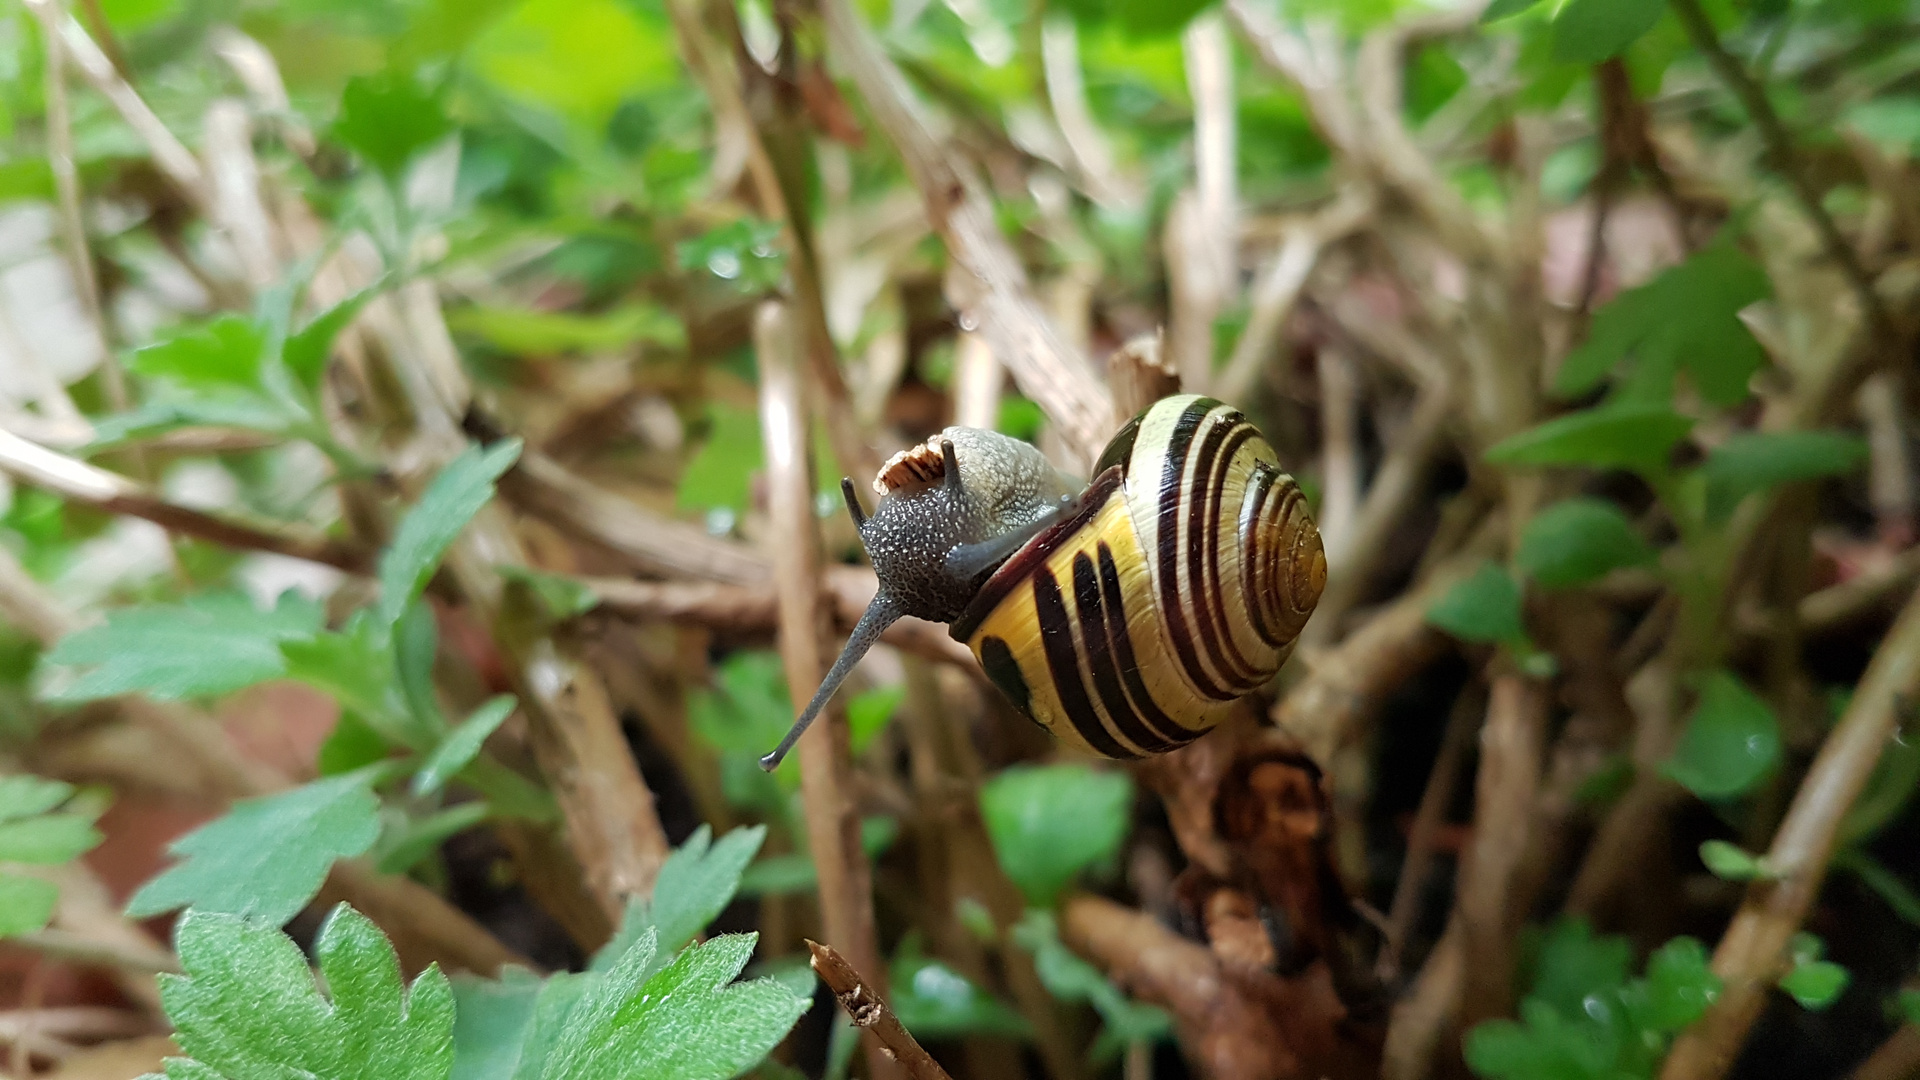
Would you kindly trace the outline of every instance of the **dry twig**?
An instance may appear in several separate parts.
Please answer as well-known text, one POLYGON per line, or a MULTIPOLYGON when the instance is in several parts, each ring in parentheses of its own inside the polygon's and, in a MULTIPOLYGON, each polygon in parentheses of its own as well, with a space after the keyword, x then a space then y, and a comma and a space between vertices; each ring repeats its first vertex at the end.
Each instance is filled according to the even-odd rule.
MULTIPOLYGON (((779 538, 771 551, 779 610, 780 648, 791 698, 798 702, 812 696, 825 670, 820 645, 830 611, 821 594, 821 556, 809 463, 810 429, 797 338, 791 319, 779 302, 769 301, 756 314, 754 336, 761 382, 760 407, 768 483, 770 535, 779 538)), ((829 706, 799 742, 802 794, 810 850, 817 868, 821 915, 827 934, 846 948, 860 971, 885 972, 874 925, 871 871, 860 843, 860 821, 854 801, 845 715, 829 706)), ((881 1042, 867 1043, 868 1066, 877 1079, 898 1075, 881 1042)))
POLYGON ((1701 1021, 1676 1041, 1661 1074, 1662 1080, 1715 1080, 1725 1074, 1765 1002, 1767 989, 1780 972, 1787 947, 1818 894, 1842 818, 1862 789, 1897 727, 1903 700, 1920 691, 1920 591, 1915 592, 1874 655, 1842 718, 1826 740, 1803 782, 1765 857, 1774 879, 1754 883, 1715 951, 1713 970, 1724 982, 1723 992, 1701 1021))
POLYGON ((831 990, 856 1027, 873 1033, 880 1044, 903 1069, 908 1080, 952 1080, 946 1072, 907 1031, 882 998, 872 990, 855 967, 831 947, 809 940, 805 942, 811 953, 811 967, 831 990))

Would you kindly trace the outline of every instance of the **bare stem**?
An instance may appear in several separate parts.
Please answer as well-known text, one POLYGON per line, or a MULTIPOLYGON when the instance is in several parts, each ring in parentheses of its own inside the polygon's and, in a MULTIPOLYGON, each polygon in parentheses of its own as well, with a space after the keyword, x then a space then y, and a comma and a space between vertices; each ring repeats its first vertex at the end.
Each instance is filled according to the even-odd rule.
POLYGON ((909 1080, 951 1080, 948 1074, 907 1031, 879 994, 875 993, 856 968, 835 950, 808 939, 812 968, 834 993, 840 1004, 858 1028, 872 1032, 880 1045, 890 1052, 909 1080))

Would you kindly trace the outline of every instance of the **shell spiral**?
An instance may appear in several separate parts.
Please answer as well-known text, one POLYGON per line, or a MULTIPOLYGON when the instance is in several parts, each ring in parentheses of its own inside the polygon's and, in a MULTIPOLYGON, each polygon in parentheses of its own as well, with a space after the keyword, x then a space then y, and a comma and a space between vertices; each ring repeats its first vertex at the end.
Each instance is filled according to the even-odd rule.
POLYGON ((1169 751, 1194 740, 1226 717, 1235 702, 1269 682, 1289 655, 1325 584, 1326 565, 1320 539, 1298 485, 1280 467, 1274 450, 1240 412, 1211 399, 1186 394, 1158 402, 1126 426, 1110 443, 1074 513, 1032 539, 994 573, 952 628, 952 636, 969 644, 989 677, 1022 712, 1065 740, 1107 757, 1128 758, 1169 751))

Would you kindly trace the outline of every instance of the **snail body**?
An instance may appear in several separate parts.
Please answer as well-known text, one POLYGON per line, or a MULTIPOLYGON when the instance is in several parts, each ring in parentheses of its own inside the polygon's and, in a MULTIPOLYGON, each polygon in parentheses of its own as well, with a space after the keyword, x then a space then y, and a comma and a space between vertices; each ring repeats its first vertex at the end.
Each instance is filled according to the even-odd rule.
POLYGON ((878 594, 793 731, 762 764, 773 767, 887 625, 905 614, 949 623, 951 636, 969 645, 987 676, 1017 709, 1064 741, 1104 757, 1133 758, 1174 750, 1201 736, 1279 671, 1318 599, 1327 573, 1321 542, 1299 489, 1265 439, 1238 411, 1209 398, 1186 394, 1161 400, 1128 423, 1109 444, 1079 493, 1031 445, 978 429, 953 428, 890 461, 874 485, 886 494, 870 519, 861 511, 849 480, 842 489, 881 583, 878 594))

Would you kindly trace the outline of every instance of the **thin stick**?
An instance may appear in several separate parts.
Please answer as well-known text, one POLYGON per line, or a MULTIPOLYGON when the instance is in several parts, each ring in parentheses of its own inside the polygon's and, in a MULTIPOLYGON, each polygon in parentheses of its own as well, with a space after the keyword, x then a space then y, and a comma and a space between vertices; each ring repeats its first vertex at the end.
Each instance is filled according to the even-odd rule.
POLYGON ((1041 53, 1049 104, 1089 196, 1097 202, 1114 207, 1138 206, 1143 196, 1139 179, 1121 173, 1109 140, 1094 117, 1086 97, 1077 36, 1077 24, 1072 16, 1055 13, 1044 19, 1041 34, 1041 53))
MULTIPOLYGON (((766 461, 771 536, 779 538, 771 551, 779 606, 780 648, 790 694, 795 702, 813 696, 825 667, 819 644, 830 613, 820 594, 821 554, 809 461, 810 435, 799 352, 803 345, 790 316, 780 303, 768 301, 756 312, 754 335, 761 385, 760 415, 766 461)), ((810 850, 817 868, 821 914, 826 934, 846 947, 859 971, 885 972, 875 929, 870 867, 861 846, 845 715, 828 708, 799 742, 801 785, 810 850)), ((881 1041, 867 1041, 869 1069, 877 1079, 899 1076, 881 1041)))
POLYGON ((1508 899, 1528 846, 1543 756, 1548 699, 1545 687, 1519 674, 1500 674, 1493 679, 1481 739, 1472 840, 1462 854, 1457 905, 1466 957, 1461 1025, 1506 1014, 1512 1005, 1513 933, 1525 913, 1514 911, 1508 899))
POLYGON ((1870 611, 1875 611, 1920 577, 1920 547, 1913 547, 1902 552, 1887 564, 1867 571, 1847 581, 1813 592, 1802 599, 1797 606, 1798 617, 1807 631, 1816 632, 1840 626, 1870 611))
POLYGON ((1124 423, 1162 398, 1179 393, 1181 386, 1180 377, 1165 354, 1161 333, 1142 334, 1125 343, 1110 356, 1108 362, 1108 380, 1115 400, 1116 422, 1124 423))
POLYGON ((1677 1040, 1661 1074, 1662 1080, 1715 1080, 1724 1075, 1765 1003, 1768 987, 1780 972, 1788 942, 1800 926, 1818 894, 1841 820, 1861 791, 1897 727, 1903 700, 1920 690, 1920 591, 1916 591, 1869 663, 1842 718, 1826 740, 1803 782, 1765 857, 1777 878, 1750 886, 1745 900, 1717 947, 1712 970, 1725 982, 1723 993, 1699 1023, 1677 1040))
POLYGON ((1217 397, 1229 402, 1244 402, 1273 352, 1324 248, 1356 229, 1373 210, 1372 201, 1364 187, 1347 186, 1333 203, 1306 221, 1287 227, 1280 249, 1253 285, 1249 318, 1216 382, 1217 397))
POLYGON ((23 0, 40 19, 50 36, 57 36, 90 84, 104 95, 146 145, 154 163, 191 206, 205 211, 211 202, 203 170, 194 155, 173 134, 117 70, 80 23, 58 7, 57 0, 23 0))
POLYGON ((927 203, 928 218, 945 242, 950 256, 974 281, 979 291, 962 318, 974 320, 1026 395, 1039 403, 1087 462, 1094 460, 1112 429, 1110 399, 1087 358, 1062 338, 1032 298, 1024 269, 998 228, 992 206, 957 164, 940 146, 912 104, 901 73, 881 51, 848 0, 823 0, 821 8, 830 50, 859 87, 876 122, 900 152, 904 165, 927 203))
MULTIPOLYGON (((1844 361, 1850 368, 1877 367, 1892 371, 1905 355, 1905 337, 1875 287, 1874 279, 1825 207, 1822 197, 1784 122, 1779 117, 1761 84, 1724 47, 1698 0, 1673 0, 1672 9, 1696 47, 1704 54, 1717 75, 1741 103, 1760 134, 1775 168, 1782 173, 1802 210, 1818 234, 1826 253, 1839 267, 1851 287, 1867 323, 1878 353, 1867 365, 1844 361)), ((1858 376, 1832 379, 1832 389, 1850 397, 1858 376)))
POLYGON ((110 513, 140 517, 172 531, 236 548, 271 552, 320 563, 352 572, 367 572, 372 566, 372 555, 355 545, 284 525, 249 522, 196 510, 167 501, 131 479, 56 452, 0 429, 0 471, 73 501, 110 513))
POLYGON ((992 430, 997 424, 1005 373, 991 346, 981 334, 974 332, 962 332, 958 336, 954 360, 954 425, 992 430))
MULTIPOLYGON (((67 49, 58 33, 44 33, 46 52, 45 89, 49 163, 56 182, 60 229, 83 314, 98 340, 103 385, 110 405, 117 411, 124 411, 130 405, 124 376, 109 344, 97 276, 87 238, 82 209, 82 199, 74 148, 65 64, 67 49)), ((66 16, 57 0, 43 0, 45 14, 56 20, 66 16)))
POLYGON ((132 946, 119 942, 103 940, 64 930, 46 929, 12 938, 13 943, 51 958, 82 965, 117 969, 138 974, 176 973, 181 970, 177 958, 170 952, 156 945, 132 946))
POLYGON ((1402 866, 1387 915, 1387 954, 1383 956, 1384 980, 1393 980, 1416 918, 1431 866, 1435 845, 1454 795, 1470 742, 1480 723, 1482 704, 1478 695, 1464 690, 1452 710, 1409 833, 1402 866))
POLYGON ((1897 1029, 1852 1074, 1851 1080, 1909 1080, 1920 1072, 1920 1026, 1907 1022, 1897 1029))
POLYGON ((1330 570, 1345 563, 1360 499, 1359 422, 1359 385, 1353 362, 1337 345, 1328 344, 1318 351, 1318 380, 1320 385, 1322 441, 1321 478, 1323 491, 1317 521, 1330 570))
POLYGON ((834 993, 840 1004, 857 1027, 872 1033, 903 1069, 908 1080, 951 1080, 948 1073, 918 1044, 881 997, 870 988, 857 969, 832 948, 809 939, 806 944, 810 951, 812 968, 834 993))

